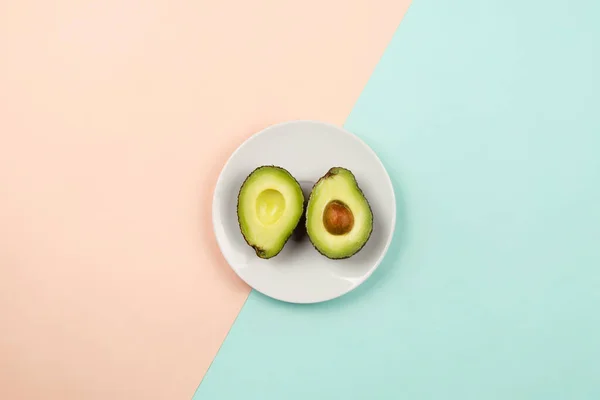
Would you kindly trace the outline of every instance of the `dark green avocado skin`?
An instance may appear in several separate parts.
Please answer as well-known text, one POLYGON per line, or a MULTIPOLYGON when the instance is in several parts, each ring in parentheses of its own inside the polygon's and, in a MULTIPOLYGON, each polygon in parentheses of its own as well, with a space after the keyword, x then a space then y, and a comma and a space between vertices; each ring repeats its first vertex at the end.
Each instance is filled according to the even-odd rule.
MULTIPOLYGON (((373 220, 375 219, 372 212, 371 206, 358 184, 356 183, 356 188, 364 197, 368 207, 371 212, 372 217, 371 226, 371 230, 367 238, 361 247, 357 251, 350 255, 342 257, 331 257, 325 254, 318 249, 310 237, 310 235, 307 235, 314 249, 322 255, 329 259, 334 260, 342 260, 347 259, 359 253, 363 249, 370 239, 375 221, 373 220)), ((348 169, 341 167, 331 167, 327 173, 317 180, 313 186, 311 192, 309 196, 308 203, 310 203, 315 187, 323 180, 329 178, 338 174, 340 170, 344 170, 350 173, 354 179, 357 182, 355 177, 353 173, 348 169)), ((305 224, 308 224, 308 219, 306 217, 305 224)), ((306 225, 306 231, 308 228, 306 225)))

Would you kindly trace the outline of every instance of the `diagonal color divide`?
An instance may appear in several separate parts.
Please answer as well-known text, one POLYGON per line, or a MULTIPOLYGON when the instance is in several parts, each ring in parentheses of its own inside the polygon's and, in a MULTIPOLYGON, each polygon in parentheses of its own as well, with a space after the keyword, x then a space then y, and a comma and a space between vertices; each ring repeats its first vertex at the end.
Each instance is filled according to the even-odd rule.
POLYGON ((415 0, 344 125, 361 137, 379 154, 395 185, 398 214, 396 235, 385 259, 373 276, 354 292, 333 301, 309 306, 288 305, 252 292, 198 390, 196 400, 247 399, 274 400, 440 400, 551 400, 600 398, 600 247, 600 74, 600 2, 577 1, 551 8, 546 1, 415 0))
POLYGON ((250 134, 270 124, 296 118, 317 119, 342 124, 408 6, 408 1, 387 0, 278 2, 270 1, 173 2, 164 0, 57 1, 27 0, 0 4, 0 306, 0 398, 121 399, 189 399, 209 365, 250 291, 229 271, 217 249, 211 232, 210 205, 213 185, 227 156, 250 134))

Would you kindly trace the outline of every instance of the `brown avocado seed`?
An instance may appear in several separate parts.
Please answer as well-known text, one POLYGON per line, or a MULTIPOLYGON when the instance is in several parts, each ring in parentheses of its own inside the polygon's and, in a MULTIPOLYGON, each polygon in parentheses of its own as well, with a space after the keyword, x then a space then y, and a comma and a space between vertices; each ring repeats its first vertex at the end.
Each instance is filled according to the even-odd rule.
POLYGON ((328 232, 333 235, 344 235, 348 233, 352 230, 354 223, 354 217, 352 212, 348 206, 339 200, 332 200, 326 206, 323 215, 323 225, 328 232))

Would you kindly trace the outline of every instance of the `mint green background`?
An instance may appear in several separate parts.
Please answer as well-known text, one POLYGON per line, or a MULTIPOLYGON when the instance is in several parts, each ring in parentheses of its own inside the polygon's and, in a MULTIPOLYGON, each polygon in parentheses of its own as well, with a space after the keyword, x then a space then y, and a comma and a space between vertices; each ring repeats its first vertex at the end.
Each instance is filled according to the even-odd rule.
POLYGON ((276 302, 253 291, 194 398, 206 400, 403 399, 600 399, 600 1, 415 0, 345 125, 365 140, 381 157, 393 179, 398 197, 399 220, 394 242, 380 270, 360 288, 343 298, 319 305, 299 306, 276 302))

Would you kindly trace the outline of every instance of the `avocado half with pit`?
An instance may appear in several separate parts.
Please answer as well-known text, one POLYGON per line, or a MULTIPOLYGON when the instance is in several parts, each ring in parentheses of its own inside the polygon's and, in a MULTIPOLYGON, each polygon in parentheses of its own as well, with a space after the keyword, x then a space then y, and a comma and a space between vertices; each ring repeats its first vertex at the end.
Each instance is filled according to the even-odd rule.
POLYGON ((254 249, 258 257, 266 259, 276 256, 281 251, 302 217, 304 209, 304 197, 301 187, 295 178, 286 169, 276 166, 261 166, 254 170, 245 180, 240 189, 238 196, 237 211, 239 226, 242 234, 247 243, 254 249))
POLYGON ((323 255, 331 259, 342 259, 351 257, 363 248, 371 236, 373 225, 373 214, 368 201, 359 187, 355 177, 350 170, 339 167, 335 167, 328 170, 327 174, 320 178, 314 186, 309 197, 306 214, 306 228, 309 239, 315 248, 323 255))

